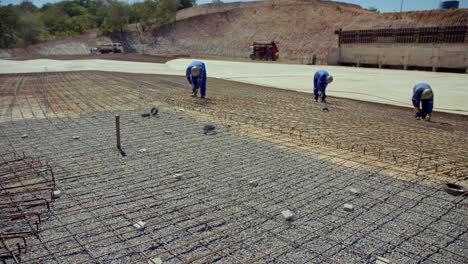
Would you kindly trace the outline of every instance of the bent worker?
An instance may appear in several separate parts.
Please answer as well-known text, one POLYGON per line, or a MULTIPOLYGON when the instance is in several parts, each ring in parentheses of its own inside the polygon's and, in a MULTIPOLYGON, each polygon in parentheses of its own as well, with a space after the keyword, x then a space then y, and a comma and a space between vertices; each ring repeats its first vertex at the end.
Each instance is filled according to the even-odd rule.
POLYGON ((416 120, 421 120, 421 118, 427 121, 430 121, 433 108, 433 100, 434 96, 430 85, 426 83, 419 83, 414 86, 413 91, 412 101, 415 111, 415 116, 416 120))
POLYGON ((197 97, 198 91, 200 88, 201 98, 205 98, 206 94, 206 68, 204 63, 200 61, 193 61, 187 68, 186 72, 186 76, 188 81, 192 87, 192 95, 193 97, 197 97))
POLYGON ((325 92, 328 85, 332 82, 333 82, 333 78, 327 71, 323 70, 320 70, 315 73, 314 78, 314 101, 317 102, 319 96, 321 96, 321 101, 325 103, 326 103, 326 92, 325 92))

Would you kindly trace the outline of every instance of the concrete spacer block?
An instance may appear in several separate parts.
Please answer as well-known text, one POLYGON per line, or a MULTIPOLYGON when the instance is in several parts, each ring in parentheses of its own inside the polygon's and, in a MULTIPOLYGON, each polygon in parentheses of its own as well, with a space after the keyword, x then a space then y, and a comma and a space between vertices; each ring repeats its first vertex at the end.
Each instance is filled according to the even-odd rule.
POLYGON ((76 140, 80 139, 80 136, 74 135, 76 136, 71 137, 76 140))
POLYGON ((361 193, 358 189, 354 188, 350 188, 349 191, 354 194, 357 195, 359 195, 361 193))
POLYGON ((56 199, 60 197, 61 195, 61 191, 59 190, 54 190, 52 194, 52 198, 56 199))
POLYGON ((183 175, 182 173, 177 173, 172 176, 173 178, 173 179, 177 180, 181 180, 183 175))
POLYGON ((24 134, 20 137, 23 138, 27 138, 28 136, 28 134, 24 134))
POLYGON ((286 211, 282 211, 281 213, 285 219, 286 221, 290 221, 293 220, 294 214, 289 210, 284 210, 286 211))
POLYGON ((133 225, 137 230, 141 230, 145 229, 146 223, 142 221, 139 221, 133 225))
POLYGON ((344 204, 343 209, 346 211, 353 211, 354 210, 354 206, 351 204, 344 204))
POLYGON ((249 183, 249 185, 253 187, 257 187, 258 186, 258 182, 255 180, 250 180, 249 183))
POLYGON ((390 260, 382 257, 377 257, 376 260, 376 262, 374 263, 379 264, 389 264, 390 262, 390 260))
POLYGON ((163 262, 161 258, 159 257, 156 257, 152 258, 148 260, 148 264, 162 264, 163 262))

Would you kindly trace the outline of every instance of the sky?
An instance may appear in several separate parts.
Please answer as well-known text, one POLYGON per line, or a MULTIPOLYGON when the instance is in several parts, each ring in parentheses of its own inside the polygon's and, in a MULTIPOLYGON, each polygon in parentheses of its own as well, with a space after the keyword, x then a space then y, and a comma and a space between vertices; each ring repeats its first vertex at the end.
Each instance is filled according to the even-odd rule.
MULTIPOLYGON (((396 12, 400 11, 401 1, 403 1, 403 11, 425 10, 436 9, 438 6, 441 0, 339 0, 342 2, 357 4, 365 8, 373 7, 377 8, 381 12, 396 12)), ((41 6, 45 3, 57 2, 60 0, 31 0, 37 6, 41 6)), ((17 4, 21 2, 21 0, 0 0, 1 5, 13 4, 17 4)), ((468 8, 468 0, 460 0, 460 8, 468 8)), ((223 0, 224 3, 231 2, 246 2, 250 0, 223 0)), ((202 4, 211 3, 211 0, 197 0, 198 4, 202 4)), ((123 0, 131 3, 144 1, 142 0, 123 0)))

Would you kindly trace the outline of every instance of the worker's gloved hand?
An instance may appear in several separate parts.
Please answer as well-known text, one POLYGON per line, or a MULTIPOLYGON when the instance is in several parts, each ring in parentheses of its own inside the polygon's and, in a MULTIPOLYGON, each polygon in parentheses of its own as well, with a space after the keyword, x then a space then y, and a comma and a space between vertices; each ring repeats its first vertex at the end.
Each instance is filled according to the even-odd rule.
POLYGON ((195 89, 193 93, 192 91, 192 97, 197 97, 198 91, 198 89, 195 89))
POLYGON ((419 108, 414 108, 415 112, 417 113, 421 113, 421 109, 419 108))
POLYGON ((426 121, 430 121, 431 120, 431 116, 428 114, 425 118, 424 120, 426 121))

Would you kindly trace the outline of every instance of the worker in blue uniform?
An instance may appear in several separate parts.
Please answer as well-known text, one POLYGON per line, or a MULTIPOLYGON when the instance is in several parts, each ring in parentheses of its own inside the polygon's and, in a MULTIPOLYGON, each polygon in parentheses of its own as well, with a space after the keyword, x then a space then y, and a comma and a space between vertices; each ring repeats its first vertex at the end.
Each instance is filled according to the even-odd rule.
POLYGON ((427 121, 430 121, 433 108, 433 103, 434 95, 430 85, 426 83, 419 83, 414 86, 413 91, 412 101, 415 111, 415 116, 416 120, 421 120, 421 118, 427 121))
POLYGON ((325 92, 328 85, 332 82, 333 82, 333 78, 327 71, 323 70, 320 70, 315 73, 314 78, 314 101, 317 102, 319 96, 321 97, 321 101, 325 103, 326 103, 326 92, 325 92))
POLYGON ((192 88, 192 95, 193 97, 197 97, 198 91, 200 88, 201 98, 205 98, 206 94, 206 79, 207 77, 206 72, 206 68, 204 63, 200 61, 193 61, 187 68, 186 73, 186 77, 192 88))

